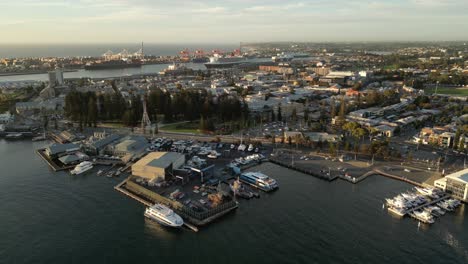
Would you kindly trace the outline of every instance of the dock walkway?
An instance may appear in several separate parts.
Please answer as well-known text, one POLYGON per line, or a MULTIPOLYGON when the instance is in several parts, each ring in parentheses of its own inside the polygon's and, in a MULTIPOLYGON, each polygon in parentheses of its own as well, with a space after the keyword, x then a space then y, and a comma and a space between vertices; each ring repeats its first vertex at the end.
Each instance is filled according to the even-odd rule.
POLYGON ((354 184, 356 184, 362 181, 368 177, 375 174, 379 174, 373 170, 372 170, 358 177, 353 177, 341 175, 338 177, 341 179, 350 182, 354 184))
POLYGON ((425 186, 421 183, 416 182, 408 179, 407 178, 395 175, 384 172, 379 169, 374 169, 375 174, 377 174, 390 178, 405 182, 406 182, 419 187, 423 187, 425 186))
POLYGON ((289 164, 273 159, 270 158, 269 161, 280 166, 300 172, 306 174, 313 176, 320 179, 325 180, 330 182, 335 180, 340 177, 339 176, 338 174, 332 176, 328 176, 317 173, 311 170, 308 170, 294 166, 290 164, 289 164))

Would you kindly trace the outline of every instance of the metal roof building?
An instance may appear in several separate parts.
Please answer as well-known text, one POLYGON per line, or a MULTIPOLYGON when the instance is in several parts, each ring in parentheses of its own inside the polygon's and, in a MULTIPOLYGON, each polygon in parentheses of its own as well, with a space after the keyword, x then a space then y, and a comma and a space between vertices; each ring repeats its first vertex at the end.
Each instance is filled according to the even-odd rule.
POLYGON ((173 175, 173 170, 182 166, 185 162, 185 157, 183 154, 172 152, 152 152, 147 155, 141 159, 132 166, 132 175, 145 178, 149 180, 157 179, 158 180, 165 180, 170 179, 173 175))
POLYGON ((80 149, 80 146, 76 144, 73 143, 63 144, 54 143, 46 148, 45 152, 49 157, 53 158, 58 156, 62 156, 62 154, 66 154, 77 151, 80 149))

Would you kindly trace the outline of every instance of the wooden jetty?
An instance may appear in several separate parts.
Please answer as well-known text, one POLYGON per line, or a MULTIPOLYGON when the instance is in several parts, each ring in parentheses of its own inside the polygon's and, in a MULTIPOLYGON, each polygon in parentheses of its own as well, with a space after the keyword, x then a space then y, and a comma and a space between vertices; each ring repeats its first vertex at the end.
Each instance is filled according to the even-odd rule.
POLYGON ((313 176, 320 179, 325 180, 330 182, 335 180, 340 177, 339 176, 338 174, 331 176, 330 174, 329 176, 323 175, 314 171, 301 168, 279 161, 275 159, 271 159, 270 157, 269 161, 280 166, 290 169, 309 175, 313 176))
POLYGON ((420 183, 407 179, 407 178, 395 175, 384 172, 379 169, 375 169, 374 171, 376 175, 377 174, 390 178, 405 182, 420 187, 424 187, 424 185, 420 183))

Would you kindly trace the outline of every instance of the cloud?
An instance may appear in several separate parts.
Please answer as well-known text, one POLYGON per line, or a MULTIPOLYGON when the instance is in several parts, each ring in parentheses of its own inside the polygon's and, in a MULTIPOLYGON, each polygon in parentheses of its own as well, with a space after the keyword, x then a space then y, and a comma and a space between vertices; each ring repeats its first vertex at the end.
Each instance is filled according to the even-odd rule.
MULTIPOLYGON (((351 35, 357 38, 372 39, 373 35, 382 36, 385 32, 390 36, 411 38, 413 34, 421 34, 432 28, 428 37, 450 35, 454 38, 460 38, 461 32, 468 32, 468 0, 305 0, 294 1, 282 0, 227 0, 221 1, 207 0, 44 0, 0 0, 2 36, 7 36, 12 39, 24 38, 34 40, 34 35, 40 32, 41 38, 52 40, 54 36, 70 35, 82 42, 113 40, 128 41, 133 36, 173 41, 186 41, 203 39, 207 41, 250 40, 258 41, 276 38, 286 40, 314 38, 325 40, 351 35), (229 32, 220 39, 219 32, 229 32), (444 29, 449 24, 450 29, 444 29)), ((66 38, 70 42, 74 40, 66 38)))
POLYGON ((305 3, 300 2, 300 3, 280 5, 258 5, 245 8, 244 7, 244 11, 251 12, 263 12, 282 11, 301 8, 307 7, 305 3))
POLYGON ((197 14, 218 14, 225 13, 229 10, 226 7, 218 6, 214 7, 210 7, 197 9, 195 9, 191 11, 197 14))

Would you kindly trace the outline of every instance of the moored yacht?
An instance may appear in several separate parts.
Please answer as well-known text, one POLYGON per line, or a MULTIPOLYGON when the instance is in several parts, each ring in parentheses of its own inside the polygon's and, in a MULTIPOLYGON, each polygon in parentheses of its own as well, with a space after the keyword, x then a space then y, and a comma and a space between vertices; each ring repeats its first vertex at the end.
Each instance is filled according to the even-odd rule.
POLYGON ((276 181, 266 175, 259 172, 245 172, 240 175, 239 180, 243 182, 251 185, 255 187, 264 191, 271 191, 278 188, 279 187, 276 181))
POLYGON ((71 171, 70 170, 71 174, 77 175, 85 172, 93 168, 93 164, 91 162, 87 161, 84 161, 79 164, 72 170, 71 171))
POLYGON ((414 213, 415 217, 426 223, 434 223, 434 217, 427 211, 414 211, 414 213))
POLYGON ((435 194, 435 190, 433 188, 429 188, 415 187, 415 188, 419 193, 423 195, 430 196, 434 194, 435 194))
POLYGON ((149 218, 165 226, 174 227, 181 227, 184 223, 183 219, 171 209, 164 205, 160 204, 157 203, 150 207, 146 208, 144 215, 149 218))

